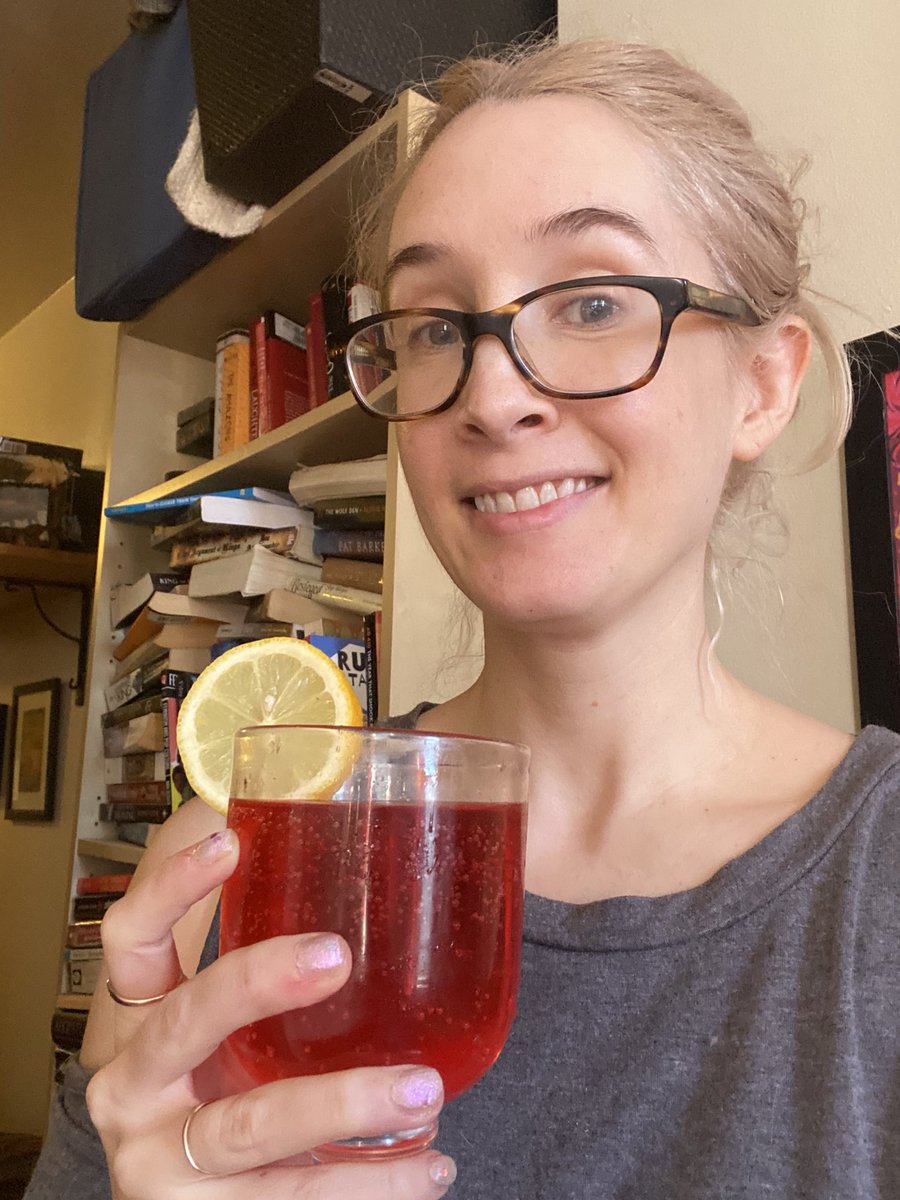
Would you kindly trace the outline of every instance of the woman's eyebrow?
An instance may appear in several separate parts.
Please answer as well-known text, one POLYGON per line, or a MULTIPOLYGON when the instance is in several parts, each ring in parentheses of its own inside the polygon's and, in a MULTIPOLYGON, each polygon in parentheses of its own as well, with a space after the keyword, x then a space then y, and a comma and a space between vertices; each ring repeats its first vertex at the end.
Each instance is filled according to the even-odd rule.
POLYGON ((401 249, 390 258, 383 277, 382 290, 386 296, 390 285, 397 273, 402 270, 414 267, 433 264, 452 255, 449 246, 439 243, 415 243, 401 249))
MULTIPOLYGON (((653 237, 642 223, 628 213, 614 209, 587 206, 560 212, 532 224, 526 231, 526 237, 530 242, 558 236, 574 236, 597 229, 607 229, 623 234, 646 248, 661 262, 660 251, 653 237)), ((452 248, 443 243, 427 243, 421 242, 404 247, 391 256, 384 275, 383 290, 386 294, 393 279, 403 269, 431 265, 452 256, 452 248)))
POLYGON ((527 232, 527 237, 533 241, 561 235, 573 236, 596 229, 608 229, 625 235, 651 251, 657 258, 661 258, 659 248, 652 236, 643 224, 631 215, 621 210, 591 206, 586 206, 560 212, 533 224, 527 232))

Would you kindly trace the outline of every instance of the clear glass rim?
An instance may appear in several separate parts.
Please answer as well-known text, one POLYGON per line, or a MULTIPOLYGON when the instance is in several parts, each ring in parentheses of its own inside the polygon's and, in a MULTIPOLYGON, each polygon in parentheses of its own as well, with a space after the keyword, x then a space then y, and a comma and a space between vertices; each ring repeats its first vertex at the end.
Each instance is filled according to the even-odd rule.
POLYGON ((494 746, 506 750, 513 749, 531 755, 530 747, 523 743, 468 734, 451 734, 428 730, 415 729, 385 728, 374 726, 352 726, 316 724, 275 723, 240 727, 235 733, 235 739, 247 735, 272 733, 282 730, 314 730, 336 732, 344 732, 359 736, 393 739, 431 739, 449 743, 475 743, 485 746, 494 746))

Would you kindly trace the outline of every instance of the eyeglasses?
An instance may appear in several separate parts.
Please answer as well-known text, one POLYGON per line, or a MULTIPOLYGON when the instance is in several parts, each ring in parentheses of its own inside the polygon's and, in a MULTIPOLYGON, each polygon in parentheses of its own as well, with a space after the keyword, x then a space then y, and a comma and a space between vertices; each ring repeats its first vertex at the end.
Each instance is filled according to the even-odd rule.
POLYGON ((609 275, 566 281, 539 288, 493 310, 478 313, 436 308, 396 309, 365 318, 349 326, 345 357, 354 397, 367 412, 389 421, 410 421, 448 409, 460 395, 472 367, 475 339, 485 335, 497 336, 521 374, 541 393, 561 399, 605 398, 633 391, 649 383, 660 367, 675 317, 690 310, 750 327, 761 323, 747 301, 677 278, 609 275))

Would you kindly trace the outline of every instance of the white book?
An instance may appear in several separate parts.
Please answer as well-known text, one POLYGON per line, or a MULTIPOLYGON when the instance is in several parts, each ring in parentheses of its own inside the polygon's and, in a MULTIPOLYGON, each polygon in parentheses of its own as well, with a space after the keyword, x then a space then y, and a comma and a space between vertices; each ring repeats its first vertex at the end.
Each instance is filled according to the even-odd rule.
POLYGON ((309 466, 300 466, 292 473, 289 483, 290 494, 299 505, 307 505, 326 500, 357 496, 382 495, 386 494, 387 478, 387 457, 383 454, 369 458, 309 466))
POLYGON ((192 568, 188 588, 189 597, 227 596, 234 594, 245 596, 261 595, 275 588, 289 588, 300 579, 312 583, 321 581, 321 567, 280 555, 257 545, 246 552, 198 564, 192 568))
POLYGON ((197 619, 240 624, 246 615, 247 606, 237 601, 225 601, 217 599, 196 599, 180 588, 170 593, 157 593, 148 604, 151 614, 164 624, 170 621, 187 621, 197 619))

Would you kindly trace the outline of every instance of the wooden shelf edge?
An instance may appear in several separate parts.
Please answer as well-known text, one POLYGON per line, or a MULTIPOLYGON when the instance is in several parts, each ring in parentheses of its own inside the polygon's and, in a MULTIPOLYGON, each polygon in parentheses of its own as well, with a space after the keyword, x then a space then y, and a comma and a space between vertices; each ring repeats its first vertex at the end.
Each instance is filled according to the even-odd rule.
POLYGON ((102 859, 120 863, 137 864, 143 855, 145 848, 134 844, 120 841, 80 838, 77 843, 77 853, 82 856, 102 859))
POLYGON ((95 553, 16 545, 0 542, 0 580, 27 583, 77 587, 93 587, 98 557, 95 553))

